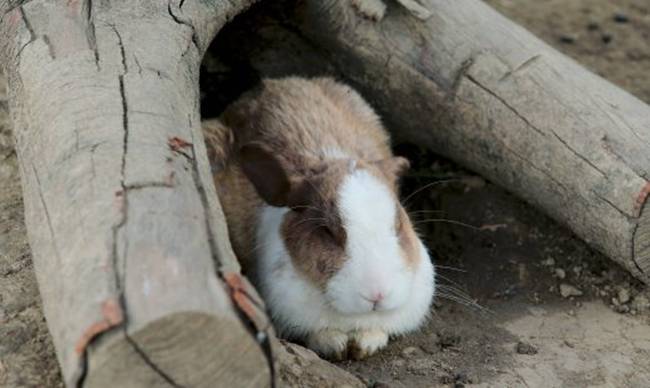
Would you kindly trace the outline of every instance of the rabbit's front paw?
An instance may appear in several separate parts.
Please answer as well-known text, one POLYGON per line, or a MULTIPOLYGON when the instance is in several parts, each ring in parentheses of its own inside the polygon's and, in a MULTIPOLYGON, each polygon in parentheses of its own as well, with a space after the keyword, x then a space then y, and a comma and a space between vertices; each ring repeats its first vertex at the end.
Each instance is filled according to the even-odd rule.
POLYGON ((353 332, 350 337, 350 341, 348 345, 348 354, 350 358, 357 360, 363 359, 373 354, 378 350, 386 346, 388 342, 388 334, 382 330, 376 329, 372 329, 370 330, 362 330, 353 332))
POLYGON ((346 358, 347 354, 348 335, 342 331, 330 329, 325 329, 310 334, 307 339, 307 346, 314 351, 325 358, 336 360, 342 360, 346 358))

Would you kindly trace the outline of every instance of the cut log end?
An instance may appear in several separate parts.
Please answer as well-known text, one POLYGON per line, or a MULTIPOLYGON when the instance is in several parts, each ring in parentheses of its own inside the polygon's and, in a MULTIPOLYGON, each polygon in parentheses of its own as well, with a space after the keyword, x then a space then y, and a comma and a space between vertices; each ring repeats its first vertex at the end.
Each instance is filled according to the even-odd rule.
POLYGON ((266 386, 271 379, 268 364, 255 340, 248 334, 238 321, 196 312, 186 312, 164 317, 128 335, 123 332, 116 332, 104 341, 109 342, 106 346, 91 347, 88 356, 87 374, 83 382, 83 387, 104 387, 108 386, 125 387, 173 387, 177 386, 194 387, 234 386, 251 387, 266 386))

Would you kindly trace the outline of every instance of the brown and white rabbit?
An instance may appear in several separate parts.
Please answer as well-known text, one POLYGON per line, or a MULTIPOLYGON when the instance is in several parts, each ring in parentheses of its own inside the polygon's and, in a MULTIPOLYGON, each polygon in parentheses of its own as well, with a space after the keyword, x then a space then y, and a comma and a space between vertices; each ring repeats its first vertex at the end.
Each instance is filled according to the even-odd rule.
POLYGON ((345 357, 362 358, 385 346, 390 335, 401 334, 418 328, 426 319, 435 290, 434 269, 427 251, 415 232, 407 214, 399 202, 397 185, 400 174, 408 167, 408 160, 391 154, 388 134, 369 105, 352 89, 329 78, 289 78, 264 80, 258 90, 245 95, 229 107, 221 119, 233 131, 226 134, 206 133, 207 138, 231 145, 229 151, 221 156, 222 168, 215 173, 215 183, 228 222, 231 241, 244 269, 258 288, 266 302, 276 329, 282 337, 305 340, 307 346, 326 357, 335 358, 345 357))

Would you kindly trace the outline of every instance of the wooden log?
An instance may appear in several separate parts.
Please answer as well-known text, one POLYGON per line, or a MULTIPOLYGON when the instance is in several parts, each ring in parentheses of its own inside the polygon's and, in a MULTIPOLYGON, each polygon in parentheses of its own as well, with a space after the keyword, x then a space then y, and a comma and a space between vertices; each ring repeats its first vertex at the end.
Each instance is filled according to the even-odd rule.
POLYGON ((224 219, 212 181, 200 124, 198 87, 199 63, 215 32, 227 21, 254 1, 179 1, 129 0, 108 2, 36 0, 31 1, 0 1, 0 60, 9 79, 10 108, 23 185, 26 224, 44 309, 67 387, 107 387, 174 386, 195 387, 271 385, 271 370, 264 350, 252 335, 231 301, 230 293, 253 319, 263 321, 265 316, 248 297, 255 293, 239 275, 239 268, 230 246, 224 219))
POLYGON ((420 0, 432 15, 419 18, 389 1, 382 20, 373 20, 359 10, 370 8, 358 5, 367 1, 309 0, 299 16, 301 31, 319 46, 328 50, 337 66, 382 112, 399 136, 423 145, 480 173, 537 206, 645 282, 650 278, 650 215, 644 209, 650 188, 650 106, 585 69, 478 0, 420 0))

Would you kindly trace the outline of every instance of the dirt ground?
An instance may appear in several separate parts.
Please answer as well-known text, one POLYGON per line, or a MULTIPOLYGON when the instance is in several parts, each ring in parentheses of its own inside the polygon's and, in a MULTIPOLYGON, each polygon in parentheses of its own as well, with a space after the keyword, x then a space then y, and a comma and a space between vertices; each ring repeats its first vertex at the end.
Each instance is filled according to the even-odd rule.
MULTIPOLYGON (((592 250, 559 225, 500 188, 450 162, 408 144, 400 144, 395 150, 413 160, 412 172, 405 180, 403 190, 405 196, 433 182, 445 180, 411 196, 409 205, 438 265, 440 292, 429 322, 420 332, 394 340, 386 350, 364 361, 338 363, 372 387, 433 387, 437 386, 520 387, 650 387, 650 292, 613 263, 592 250)), ((646 0, 488 0, 496 8, 586 66, 650 104, 650 3, 646 0)), ((40 307, 23 221, 19 178, 8 126, 5 89, 0 85, 0 387, 61 387, 59 373, 40 307)), ((206 71, 203 78, 204 105, 232 97, 211 94, 211 80, 217 80, 222 73, 206 71)))
MULTIPOLYGON (((378 381, 392 387, 470 386, 503 387, 650 387, 650 314, 648 310, 648 290, 610 262, 540 213, 498 187, 408 144, 402 152, 418 160, 414 176, 406 181, 405 195, 435 179, 461 179, 455 183, 437 185, 416 195, 410 209, 442 211, 438 213, 418 213, 428 218, 460 221, 479 229, 442 222, 425 222, 425 231, 439 269, 439 280, 451 300, 441 295, 428 325, 420 333, 398 339, 386 351, 366 361, 342 363, 344 367, 373 384, 378 381), (448 290, 447 285, 460 290, 464 295, 448 290), (471 302, 454 302, 460 298, 471 302), (482 307, 467 306, 476 303, 482 307)), ((609 1, 599 0, 488 0, 490 4, 546 41, 597 73, 650 103, 650 4, 644 0, 609 1)))

